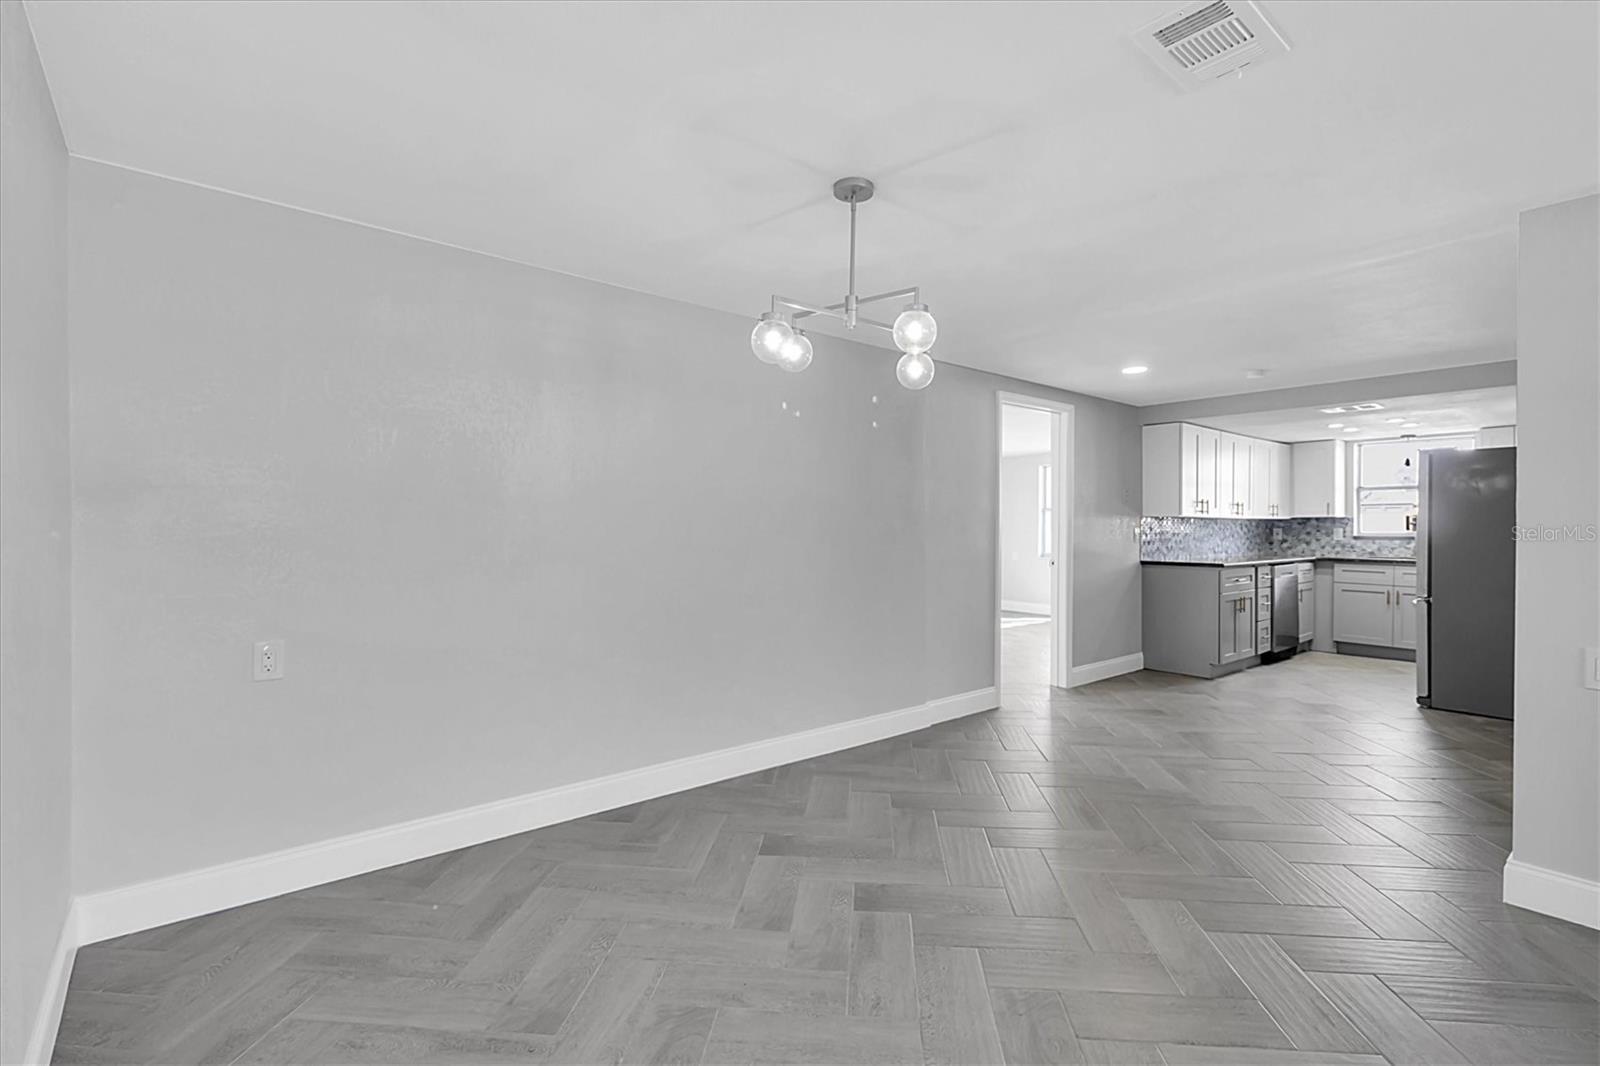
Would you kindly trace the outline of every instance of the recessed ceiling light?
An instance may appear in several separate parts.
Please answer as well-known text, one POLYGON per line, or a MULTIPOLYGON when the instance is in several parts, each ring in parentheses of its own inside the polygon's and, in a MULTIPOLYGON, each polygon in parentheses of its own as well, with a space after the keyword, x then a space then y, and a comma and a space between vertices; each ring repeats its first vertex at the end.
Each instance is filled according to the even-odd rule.
POLYGON ((1244 376, 1248 379, 1261 379, 1265 377, 1268 372, 1264 369, 1247 369, 1244 376))
POLYGON ((1369 412, 1383 409, 1383 404, 1375 402, 1364 402, 1351 405, 1351 410, 1369 412))
POLYGON ((1122 368, 1121 373, 1125 375, 1137 375, 1146 373, 1149 367, 1140 365, 1135 365, 1122 368))
POLYGON ((1327 428, 1335 429, 1339 429, 1344 427, 1344 423, 1330 423, 1327 428))
POLYGON ((1321 413, 1330 414, 1340 414, 1345 413, 1346 409, 1343 406, 1320 409, 1321 413))
POLYGON ((1403 417, 1394 417, 1384 420, 1388 423, 1395 424, 1403 423, 1407 420, 1403 417))
POLYGON ((1412 422, 1406 422, 1402 424, 1402 428, 1420 428, 1420 423, 1412 422))
POLYGON ((1352 426, 1348 426, 1350 427, 1345 427, 1344 432, 1350 433, 1361 432, 1360 427, 1352 426))

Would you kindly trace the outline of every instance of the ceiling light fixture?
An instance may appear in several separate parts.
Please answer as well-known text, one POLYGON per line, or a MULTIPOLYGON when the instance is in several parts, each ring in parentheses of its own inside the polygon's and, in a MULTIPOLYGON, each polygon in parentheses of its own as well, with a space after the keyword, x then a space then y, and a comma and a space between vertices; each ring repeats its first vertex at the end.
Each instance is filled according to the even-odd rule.
POLYGON ((1330 423, 1327 428, 1334 429, 1339 429, 1344 427, 1344 423, 1330 423))
POLYGON ((1149 367, 1141 365, 1134 365, 1122 368, 1121 373, 1125 375, 1140 375, 1146 373, 1149 367))
POLYGON ((1344 432, 1350 433, 1361 432, 1360 427, 1353 426, 1349 426, 1344 428, 1344 432))
POLYGON ((1420 423, 1414 422, 1406 422, 1402 424, 1402 428, 1414 429, 1415 428, 1420 428, 1420 423))
POLYGON ((1400 417, 1394 417, 1385 419, 1385 422, 1391 424, 1398 424, 1403 423, 1407 420, 1402 416, 1400 417))
POLYGON ((1340 414, 1345 413, 1346 408, 1341 406, 1321 409, 1321 413, 1328 414, 1340 414))
POLYGON ((935 364, 928 353, 937 338, 937 321, 920 300, 920 287, 910 287, 862 297, 856 293, 856 225, 858 205, 871 199, 875 190, 874 183, 864 177, 844 177, 833 183, 833 196, 850 207, 850 232, 848 290, 843 301, 823 306, 815 305, 773 294, 769 311, 761 315, 751 335, 751 350, 763 363, 774 364, 790 372, 801 372, 812 363, 812 344, 793 323, 808 316, 821 315, 840 320, 848 330, 864 324, 890 333, 897 347, 905 353, 896 364, 896 376, 902 386, 916 391, 926 387, 934 378, 935 364), (858 315, 860 304, 910 298, 892 324, 858 315))

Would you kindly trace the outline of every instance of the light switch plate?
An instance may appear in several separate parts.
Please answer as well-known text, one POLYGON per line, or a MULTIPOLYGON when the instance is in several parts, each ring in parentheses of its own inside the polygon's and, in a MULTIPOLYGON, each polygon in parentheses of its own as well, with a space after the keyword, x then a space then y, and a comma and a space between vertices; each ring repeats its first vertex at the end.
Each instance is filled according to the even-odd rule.
POLYGON ((254 646, 253 667, 253 679, 257 681, 280 680, 284 677, 286 644, 282 639, 257 642, 254 646))
POLYGON ((1594 648, 1586 648, 1584 663, 1584 684, 1587 688, 1600 690, 1600 649, 1594 648))

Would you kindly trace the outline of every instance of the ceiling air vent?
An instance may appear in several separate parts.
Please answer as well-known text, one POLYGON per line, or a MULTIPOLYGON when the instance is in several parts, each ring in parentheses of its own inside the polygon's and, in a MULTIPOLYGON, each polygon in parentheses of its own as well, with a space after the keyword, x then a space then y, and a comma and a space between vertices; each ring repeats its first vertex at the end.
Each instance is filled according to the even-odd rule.
POLYGON ((1144 26, 1134 37, 1135 42, 1178 86, 1188 92, 1289 50, 1288 42, 1255 3, 1245 0, 1198 0, 1144 26))

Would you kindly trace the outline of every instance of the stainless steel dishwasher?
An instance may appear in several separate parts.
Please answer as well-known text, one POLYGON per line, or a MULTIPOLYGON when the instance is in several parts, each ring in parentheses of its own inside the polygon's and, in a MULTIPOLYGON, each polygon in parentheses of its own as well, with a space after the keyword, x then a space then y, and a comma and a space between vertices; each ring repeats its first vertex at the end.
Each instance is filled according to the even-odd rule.
POLYGON ((1300 628, 1299 609, 1299 580, 1297 563, 1275 564, 1272 568, 1271 654, 1263 658, 1279 659, 1293 655, 1298 648, 1300 628))

